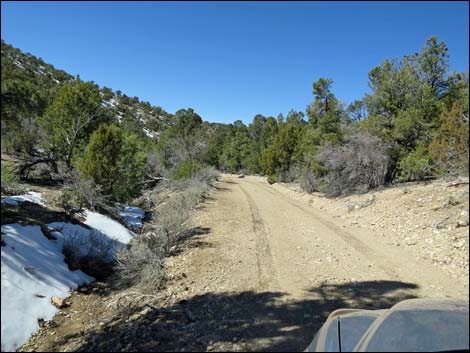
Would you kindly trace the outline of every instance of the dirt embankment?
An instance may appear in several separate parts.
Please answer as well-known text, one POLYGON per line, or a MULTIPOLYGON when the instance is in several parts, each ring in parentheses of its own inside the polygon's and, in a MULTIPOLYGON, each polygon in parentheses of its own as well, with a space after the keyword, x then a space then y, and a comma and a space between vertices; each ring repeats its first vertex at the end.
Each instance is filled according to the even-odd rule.
MULTIPOLYGON (((448 275, 447 269, 413 253, 419 244, 427 242, 418 238, 426 224, 434 237, 448 236, 447 228, 435 227, 440 233, 433 232, 434 217, 425 223, 426 208, 405 204, 411 196, 422 199, 427 208, 427 196, 418 196, 421 186, 411 187, 411 191, 392 189, 377 193, 373 204, 363 208, 347 207, 348 203, 366 201, 369 195, 337 200, 322 199, 317 195, 302 195, 283 185, 270 185, 262 178, 224 175, 216 190, 194 214, 192 220, 194 231, 185 239, 176 253, 165 261, 170 281, 156 295, 144 296, 129 288, 122 290, 91 290, 89 294, 75 293, 72 297, 72 305, 28 343, 21 350, 116 350, 139 351, 282 351, 303 350, 331 311, 340 307, 367 308, 386 308, 403 299, 417 297, 445 297, 468 298, 468 279, 456 272, 457 280, 448 275), (403 245, 407 242, 398 235, 407 222, 417 232, 403 232, 410 239, 417 239, 415 245, 403 245), (416 212, 421 223, 414 223, 410 217, 416 212), (394 218, 384 211, 396 212, 394 218), (356 215, 361 215, 356 224, 356 215)), ((463 251, 450 240, 452 251, 463 251)), ((445 188, 458 194, 460 186, 445 188)), ((468 227, 458 226, 457 232, 468 231, 468 227)), ((468 238, 461 238, 468 250, 468 238)), ((450 208, 431 212, 447 212, 450 208)))

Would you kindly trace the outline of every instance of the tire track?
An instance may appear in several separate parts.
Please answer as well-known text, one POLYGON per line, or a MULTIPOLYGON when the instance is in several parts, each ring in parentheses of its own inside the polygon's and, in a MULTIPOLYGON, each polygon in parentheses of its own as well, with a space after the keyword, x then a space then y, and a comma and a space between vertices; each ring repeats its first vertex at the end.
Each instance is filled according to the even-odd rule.
POLYGON ((274 189, 274 190, 260 183, 257 185, 253 182, 247 180, 245 181, 254 186, 261 187, 270 194, 277 197, 281 197, 285 202, 313 218, 342 239, 347 244, 356 251, 368 258, 373 262, 385 273, 391 278, 398 280, 401 279, 398 273, 389 266, 380 265, 380 261, 376 261, 377 256, 372 248, 366 245, 364 242, 342 228, 338 225, 325 219, 316 213, 313 209, 309 209, 296 203, 294 200, 274 189))
POLYGON ((238 184, 246 199, 249 205, 252 218, 252 227, 255 238, 256 246, 256 251, 257 273, 260 291, 264 291, 277 285, 276 272, 274 268, 272 254, 268 237, 269 231, 262 219, 258 208, 255 204, 252 198, 242 186, 238 184))

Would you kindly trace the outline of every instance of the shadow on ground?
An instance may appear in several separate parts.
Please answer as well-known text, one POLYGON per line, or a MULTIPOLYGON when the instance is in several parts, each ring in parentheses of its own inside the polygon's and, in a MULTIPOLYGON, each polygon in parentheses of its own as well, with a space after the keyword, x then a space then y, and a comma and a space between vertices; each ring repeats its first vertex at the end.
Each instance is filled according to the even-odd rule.
MULTIPOLYGON (((26 201, 17 203, 17 205, 10 205, 3 202, 1 206, 1 224, 18 223, 24 225, 38 225, 61 221, 64 222, 68 222, 83 225, 81 222, 69 216, 65 212, 55 211, 50 209, 42 205, 26 201)), ((88 226, 84 225, 86 228, 90 228, 88 226)))
MULTIPOLYGON (((81 334, 79 351, 300 351, 305 349, 330 312, 338 308, 355 308, 378 309, 388 308, 401 300, 416 297, 414 292, 419 287, 415 284, 392 281, 372 281, 352 284, 325 284, 309 290, 305 300, 297 301, 288 299, 284 293, 270 292, 209 293, 192 297, 169 306, 160 307, 156 304, 142 306, 132 311, 132 315, 125 313, 93 330, 81 334)), ((77 340, 78 336, 69 336, 68 339, 77 340)))
POLYGON ((186 249, 191 248, 208 248, 213 246, 211 243, 207 242, 203 239, 205 235, 209 234, 211 230, 210 228, 197 226, 182 232, 178 239, 177 246, 170 252, 169 256, 174 256, 179 254, 186 249))

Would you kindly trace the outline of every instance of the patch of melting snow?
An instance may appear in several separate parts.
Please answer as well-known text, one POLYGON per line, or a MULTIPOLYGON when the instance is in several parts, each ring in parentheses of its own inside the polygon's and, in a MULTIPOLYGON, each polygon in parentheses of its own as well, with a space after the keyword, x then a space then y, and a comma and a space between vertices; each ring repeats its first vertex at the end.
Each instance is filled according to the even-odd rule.
POLYGON ((144 127, 143 130, 145 134, 149 137, 153 138, 155 135, 154 133, 149 130, 149 129, 144 127))
POLYGON ((1 197, 1 203, 3 203, 16 206, 18 203, 25 202, 30 202, 42 205, 44 205, 44 203, 42 199, 42 194, 38 192, 31 191, 24 195, 11 196, 5 197, 1 197))
POLYGON ((64 260, 61 242, 48 240, 42 233, 39 226, 24 226, 17 224, 1 225, 1 231, 5 245, 1 247, 1 347, 1 351, 14 351, 28 340, 32 334, 38 330, 38 319, 51 320, 58 310, 51 303, 51 298, 55 296, 62 298, 68 297, 71 289, 76 289, 79 285, 92 282, 94 278, 87 275, 80 270, 70 271, 64 260))
MULTIPOLYGON (((114 257, 117 251, 131 240, 136 235, 120 223, 107 216, 86 209, 84 213, 86 219, 84 223, 96 231, 90 230, 79 225, 63 222, 54 222, 47 225, 56 240, 50 240, 45 237, 39 226, 24 226, 17 224, 2 225, 1 230, 5 245, 1 247, 1 338, 1 351, 13 351, 25 343, 38 328, 38 319, 51 320, 58 310, 51 302, 51 297, 67 298, 71 289, 76 289, 79 285, 91 282, 95 279, 78 270, 70 271, 61 252, 65 241, 72 242, 83 255, 98 251, 104 247, 97 246, 97 242, 105 245, 106 253, 93 255, 114 257)), ((136 228, 141 228, 146 213, 138 207, 124 207, 120 214, 129 224, 136 228)), ((27 201, 44 205, 40 192, 29 192, 25 195, 2 197, 1 202, 14 205, 27 201)))
POLYGON ((133 207, 127 206, 128 207, 124 207, 123 211, 119 212, 119 215, 125 219, 127 223, 136 228, 140 229, 143 225, 143 221, 145 217, 145 211, 137 207, 133 207))
POLYGON ((135 234, 128 229, 123 225, 117 221, 109 217, 96 212, 93 212, 89 210, 85 210, 84 214, 86 219, 84 223, 108 236, 109 238, 114 239, 126 245, 135 235, 135 234))

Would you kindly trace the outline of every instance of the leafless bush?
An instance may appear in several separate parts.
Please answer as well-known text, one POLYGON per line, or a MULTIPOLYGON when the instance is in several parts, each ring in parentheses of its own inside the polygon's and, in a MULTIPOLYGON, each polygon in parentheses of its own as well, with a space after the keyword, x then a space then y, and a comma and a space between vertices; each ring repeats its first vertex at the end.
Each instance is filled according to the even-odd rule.
POLYGON ((186 229, 186 222, 188 218, 190 210, 196 207, 202 200, 209 189, 207 183, 199 181, 195 179, 184 180, 186 181, 169 182, 160 187, 160 192, 154 195, 154 198, 165 199, 157 207, 157 209, 153 216, 153 220, 146 223, 141 236, 144 241, 148 244, 150 249, 160 249, 165 253, 171 252, 172 247, 176 246, 180 236, 186 229), (165 194, 164 198, 161 194, 165 194))
POLYGON ((94 211, 98 203, 104 203, 104 198, 101 193, 102 189, 101 187, 95 183, 93 179, 85 179, 81 178, 80 174, 75 169, 62 173, 62 177, 64 181, 65 187, 68 190, 73 191, 82 196, 86 207, 94 211))
POLYGON ((301 169, 296 165, 291 165, 288 170, 280 173, 279 177, 279 181, 284 182, 294 182, 298 181, 301 175, 301 169))
POLYGON ((173 139, 165 145, 165 151, 166 157, 171 167, 175 167, 183 162, 190 160, 196 160, 197 158, 206 147, 207 149, 207 143, 203 137, 196 134, 184 137, 180 136, 173 139))
POLYGON ((187 229, 187 222, 190 210, 200 203, 204 195, 209 189, 207 182, 210 178, 203 176, 201 181, 197 178, 181 181, 165 181, 158 186, 154 198, 163 199, 158 205, 152 221, 146 223, 140 236, 129 244, 128 248, 117 253, 117 280, 119 285, 134 285, 149 290, 156 290, 164 276, 162 259, 176 248, 181 236, 187 229))
POLYGON ((205 183, 209 185, 211 184, 219 178, 220 174, 214 167, 205 167, 196 172, 196 173, 193 178, 194 179, 200 182, 201 182, 205 183))
POLYGON ((311 193, 315 191, 318 191, 320 187, 320 182, 319 178, 316 177, 313 172, 309 167, 307 167, 303 169, 303 170, 300 177, 300 184, 301 188, 305 190, 306 192, 311 193))
POLYGON ((163 163, 162 163, 160 158, 157 153, 153 152, 149 152, 147 155, 147 159, 146 172, 148 176, 159 176, 162 174, 162 170, 164 169, 163 163))
POLYGON ((184 224, 187 220, 190 207, 188 200, 183 194, 176 194, 167 201, 157 212, 156 219, 157 220, 152 232, 144 236, 151 249, 157 249, 162 248, 165 253, 169 253, 172 246, 176 245, 179 236, 185 229, 184 224))
POLYGON ((382 141, 376 137, 364 132, 354 132, 346 137, 345 144, 340 146, 334 146, 330 144, 325 145, 320 151, 316 159, 327 168, 328 172, 324 179, 326 186, 326 192, 330 195, 338 195, 358 191, 365 191, 379 186, 384 184, 389 162, 388 149, 390 148, 382 141))
POLYGON ((208 184, 198 181, 193 181, 187 189, 182 194, 184 198, 186 203, 186 208, 191 209, 197 206, 202 200, 208 191, 209 189, 208 184))
POLYGON ((1 191, 2 195, 18 195, 22 194, 26 192, 26 188, 15 180, 2 180, 1 183, 1 191))
POLYGON ((145 290, 156 290, 164 278, 163 261, 163 254, 156 249, 151 250, 146 242, 136 239, 130 243, 128 247, 122 250, 117 253, 116 270, 116 278, 117 284, 124 287, 129 286, 135 286, 145 290))
POLYGON ((78 269, 96 278, 104 278, 112 272, 116 249, 118 248, 118 243, 99 232, 93 230, 88 233, 82 232, 76 232, 67 236, 64 241, 62 250, 66 261, 72 271, 78 269))

